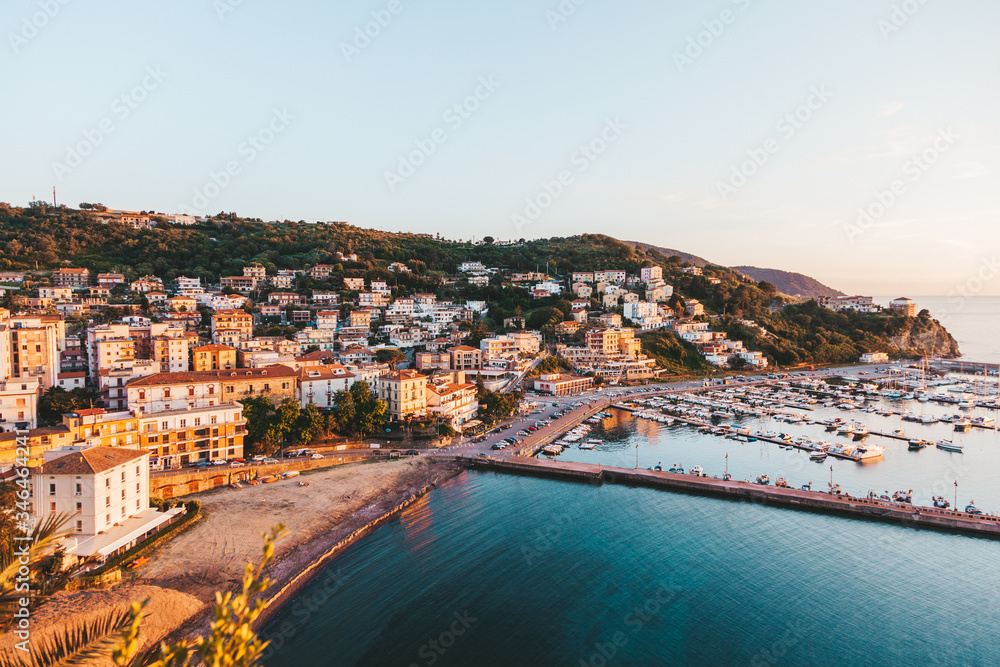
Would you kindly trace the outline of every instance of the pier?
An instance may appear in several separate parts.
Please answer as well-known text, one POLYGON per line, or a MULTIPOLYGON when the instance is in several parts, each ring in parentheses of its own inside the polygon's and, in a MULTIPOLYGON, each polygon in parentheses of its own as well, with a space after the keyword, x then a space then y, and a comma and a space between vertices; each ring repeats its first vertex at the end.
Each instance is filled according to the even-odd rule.
POLYGON ((513 457, 507 460, 477 459, 468 461, 472 468, 516 474, 526 474, 573 481, 640 485, 675 492, 718 497, 736 501, 749 502, 805 511, 833 514, 855 518, 897 523, 903 526, 969 534, 1000 539, 1000 516, 980 515, 873 499, 757 484, 747 482, 639 469, 629 469, 562 461, 552 461, 523 457, 513 457))

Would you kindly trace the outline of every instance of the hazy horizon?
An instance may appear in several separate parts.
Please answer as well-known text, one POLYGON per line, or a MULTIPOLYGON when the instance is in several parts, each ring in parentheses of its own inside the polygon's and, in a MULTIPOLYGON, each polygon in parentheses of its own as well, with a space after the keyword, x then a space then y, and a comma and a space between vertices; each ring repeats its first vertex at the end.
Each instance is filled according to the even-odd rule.
POLYGON ((1000 241, 994 197, 997 90, 988 85, 1000 48, 991 34, 1000 6, 981 0, 942 5, 915 0, 837 3, 817 6, 737 0, 679 7, 644 1, 626 7, 595 2, 522 0, 486 8, 383 0, 342 8, 306 0, 271 6, 233 0, 80 4, 64 0, 13 0, 0 11, 7 38, 5 69, 19 102, 8 109, 16 131, 7 135, 2 199, 19 206, 57 190, 61 203, 100 202, 113 208, 204 213, 227 211, 265 219, 338 220, 389 231, 439 233, 448 238, 532 238, 597 233, 678 249, 724 265, 749 265, 802 273, 843 292, 945 295, 1000 294, 992 248, 1000 241))

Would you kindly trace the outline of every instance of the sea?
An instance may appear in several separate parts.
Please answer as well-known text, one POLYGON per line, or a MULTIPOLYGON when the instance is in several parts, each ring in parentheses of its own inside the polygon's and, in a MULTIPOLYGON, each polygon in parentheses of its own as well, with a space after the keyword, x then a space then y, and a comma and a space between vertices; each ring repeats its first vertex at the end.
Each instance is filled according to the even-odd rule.
MULTIPOLYGON (((469 470, 443 485, 350 547, 279 613, 263 632, 271 642, 264 664, 271 666, 351 665, 450 666, 562 665, 600 667, 620 665, 1000 665, 1000 635, 993 626, 1000 609, 999 544, 993 540, 622 485, 560 481, 469 470)), ((591 432, 604 442, 594 450, 566 449, 563 459, 623 467, 701 465, 710 476, 730 472, 737 479, 784 475, 791 485, 823 490, 834 482, 853 495, 912 490, 914 502, 927 505, 934 496, 1000 514, 1000 433, 982 430, 954 433, 946 424, 924 425, 889 417, 818 407, 814 416, 858 419, 875 431, 905 428, 909 436, 932 440, 950 437, 966 447, 961 455, 930 447, 911 453, 906 442, 879 438, 885 456, 864 464, 832 459, 814 464, 805 453, 759 442, 741 443, 615 411, 591 432)), ((956 335, 966 359, 1000 362, 991 340, 1000 299, 978 298, 959 304, 915 298, 956 335)), ((836 441, 818 425, 775 423, 765 417, 729 420, 749 427, 836 441)), ((960 412, 956 406, 883 399, 877 407, 938 415, 960 412)), ((978 407, 962 414, 1000 416, 978 407)))
MULTIPOLYGON (((938 320, 952 335, 959 344, 962 360, 973 362, 1000 363, 1000 345, 997 345, 997 336, 1000 332, 1000 297, 968 297, 956 294, 948 297, 938 296, 910 297, 915 301, 917 310, 927 309, 933 318, 938 320)), ((874 297, 874 302, 887 308, 890 301, 900 295, 892 296, 874 297)))

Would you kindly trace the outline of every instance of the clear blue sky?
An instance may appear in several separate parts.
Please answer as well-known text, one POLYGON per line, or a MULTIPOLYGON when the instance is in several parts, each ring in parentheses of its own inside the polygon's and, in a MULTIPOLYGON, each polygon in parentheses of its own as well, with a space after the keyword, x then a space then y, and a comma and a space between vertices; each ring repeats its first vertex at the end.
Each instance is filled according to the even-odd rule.
MULTIPOLYGON (((998 83, 1000 3, 988 0, 843 0, 820 2, 725 0, 702 3, 587 0, 558 21, 559 0, 513 0, 490 4, 416 0, 354 2, 201 0, 142 1, 8 0, 0 10, 6 100, 0 199, 21 205, 58 187, 60 201, 167 212, 224 210, 267 219, 339 220, 389 230, 438 232, 447 237, 543 237, 597 232, 674 247, 728 265, 751 264, 804 272, 841 289, 866 293, 945 294, 1000 270, 991 263, 998 244, 998 83), (376 12, 386 24, 368 44, 354 39, 376 12), (419 144, 430 152, 411 173, 399 165, 419 144), (877 214, 858 224, 860 206, 877 214), (933 164, 912 161, 924 152, 933 164)), ((979 293, 1000 295, 1000 276, 988 276, 979 293)))

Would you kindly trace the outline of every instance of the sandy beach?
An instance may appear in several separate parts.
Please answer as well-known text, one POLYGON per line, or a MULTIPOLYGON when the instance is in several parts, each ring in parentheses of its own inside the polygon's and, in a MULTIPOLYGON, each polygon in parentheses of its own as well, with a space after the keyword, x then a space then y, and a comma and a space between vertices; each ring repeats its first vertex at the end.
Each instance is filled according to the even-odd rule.
MULTIPOLYGON (((346 464, 275 483, 233 490, 227 487, 188 497, 201 500, 205 514, 195 525, 149 555, 152 560, 137 571, 128 573, 124 582, 109 589, 60 593, 35 613, 35 641, 58 629, 71 609, 74 622, 114 607, 126 607, 132 601, 150 598, 149 615, 141 637, 144 649, 175 633, 200 632, 216 591, 238 588, 246 562, 256 563, 260 559, 264 533, 279 523, 286 526, 285 536, 276 544, 275 559, 267 574, 275 580, 274 592, 348 535, 389 512, 425 488, 436 486, 457 474, 460 469, 454 464, 434 463, 418 458, 370 463, 346 464), (298 481, 307 481, 309 486, 298 486, 298 481)), ((10 648, 13 638, 0 638, 0 652, 10 648)))

